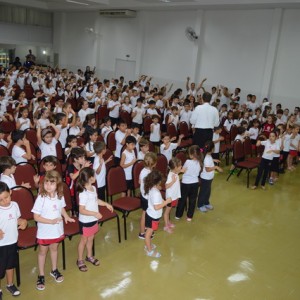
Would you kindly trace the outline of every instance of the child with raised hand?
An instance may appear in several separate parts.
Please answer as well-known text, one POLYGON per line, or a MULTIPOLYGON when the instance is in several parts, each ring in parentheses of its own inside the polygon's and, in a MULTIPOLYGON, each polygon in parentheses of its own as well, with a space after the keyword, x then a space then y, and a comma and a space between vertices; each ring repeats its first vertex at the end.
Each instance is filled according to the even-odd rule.
POLYGON ((97 183, 97 190, 98 198, 101 199, 105 199, 105 195, 106 177, 106 163, 107 163, 113 159, 113 155, 112 155, 106 160, 105 161, 103 157, 106 152, 106 145, 103 141, 99 141, 94 143, 93 148, 94 146, 95 157, 93 165, 93 168, 95 172, 95 175, 97 183))
POLYGON ((162 215, 163 208, 173 201, 170 197, 164 201, 161 195, 160 189, 161 189, 162 176, 160 172, 156 170, 154 170, 146 176, 144 180, 144 184, 145 194, 148 199, 148 207, 146 211, 145 223, 145 227, 147 228, 145 235, 145 249, 147 256, 158 258, 162 255, 159 252, 155 250, 157 246, 151 243, 151 237, 154 231, 158 230, 159 222, 162 215))
POLYGON ((187 204, 187 221, 191 221, 193 217, 195 209, 199 185, 199 178, 201 167, 202 154, 198 145, 194 145, 189 148, 188 153, 189 157, 186 161, 182 169, 184 173, 182 177, 181 190, 181 197, 178 202, 177 208, 176 210, 175 219, 179 220, 183 216, 184 210, 187 204))
POLYGON ((157 161, 157 156, 154 152, 149 152, 145 154, 144 161, 144 167, 141 171, 140 176, 139 174, 140 193, 141 205, 142 209, 142 213, 140 221, 140 229, 139 238, 141 239, 145 239, 145 219, 146 211, 148 207, 148 201, 147 196, 145 193, 144 184, 144 180, 147 175, 151 172, 156 165, 157 161))
POLYGON ((95 154, 93 146, 95 142, 96 142, 98 137, 98 133, 96 129, 90 129, 86 132, 87 136, 87 142, 85 146, 85 149, 87 154, 88 160, 92 163, 94 162, 95 154))
POLYGON ((51 128, 47 128, 41 129, 40 125, 37 126, 37 142, 39 149, 40 147, 41 155, 41 159, 42 159, 47 156, 51 155, 53 156, 57 156, 56 145, 58 141, 59 135, 60 137, 60 132, 59 130, 54 124, 50 123, 49 126, 53 128, 55 132, 55 133, 54 137, 51 128))
POLYGON ((77 143, 77 137, 74 135, 68 135, 68 136, 66 140, 66 147, 64 151, 66 158, 68 158, 72 150, 73 149, 79 147, 77 143))
POLYGON ((205 156, 203 164, 203 170, 201 173, 200 178, 201 176, 201 181, 200 192, 198 198, 198 209, 202 212, 206 212, 213 209, 213 207, 210 203, 209 201, 211 193, 211 185, 214 177, 215 171, 216 170, 219 172, 223 172, 222 168, 214 164, 221 162, 217 159, 213 159, 212 155, 214 147, 214 143, 211 141, 207 141, 205 144, 206 155, 205 156))
POLYGON ((158 115, 152 115, 152 123, 150 126, 150 142, 154 145, 158 147, 160 146, 161 134, 161 130, 159 121, 160 119, 158 115))
POLYGON ((137 161, 135 151, 134 152, 136 145, 136 139, 132 136, 127 136, 125 140, 125 143, 126 147, 121 156, 120 166, 124 169, 126 180, 127 188, 128 188, 127 192, 127 196, 130 197, 131 193, 131 191, 133 188, 132 173, 132 169, 135 162, 137 161))
POLYGON ((29 111, 27 107, 22 107, 20 110, 21 117, 16 119, 16 129, 22 130, 26 130, 34 127, 31 123, 29 118, 28 117, 29 111))
POLYGON ((176 137, 170 138, 169 134, 168 136, 167 134, 162 140, 163 143, 160 146, 160 153, 166 156, 168 163, 170 161, 172 157, 173 151, 174 150, 179 146, 184 135, 180 135, 176 144, 171 142, 176 139, 176 137))
POLYGON ((14 130, 11 135, 12 143, 13 141, 14 145, 12 149, 12 157, 16 162, 16 164, 23 162, 27 163, 29 161, 27 160, 35 159, 35 158, 31 153, 30 142, 26 139, 25 134, 25 132, 20 130, 14 130), (25 146, 25 150, 21 147, 21 146, 25 146))
POLYGON ((98 222, 102 217, 100 209, 100 213, 98 206, 104 206, 112 212, 114 208, 109 204, 99 199, 98 198, 96 189, 93 185, 96 180, 95 175, 95 171, 90 168, 83 168, 80 172, 77 181, 77 190, 79 193, 79 225, 81 237, 80 241, 78 245, 78 254, 77 265, 80 271, 85 272, 88 270, 83 258, 85 247, 87 251, 85 261, 89 262, 95 266, 100 266, 100 261, 94 257, 93 258, 92 251, 93 243, 95 235, 98 231, 99 227, 98 222))
POLYGON ((166 190, 166 198, 171 198, 172 202, 166 206, 163 217, 164 217, 164 224, 165 222, 164 231, 171 233, 174 231, 171 229, 175 228, 175 224, 171 223, 170 220, 170 214, 172 207, 176 207, 178 202, 178 200, 181 196, 180 182, 178 173, 182 172, 182 165, 181 160, 175 157, 173 157, 169 162, 169 166, 170 170, 168 174, 167 179, 165 186, 166 190))
MULTIPOLYGON (((13 282, 14 274, 14 270, 18 263, 17 253, 18 251, 17 243, 18 239, 18 229, 24 230, 27 226, 27 221, 24 219, 20 219, 21 215, 18 204, 15 202, 11 201, 11 192, 6 183, 0 181, 0 282, 5 276, 7 282, 6 289, 10 292, 12 296, 16 296, 20 295, 20 292, 13 282)), ((0 299, 2 299, 2 295, 1 284, 0 287, 0 299)))
POLYGON ((39 273, 36 288, 39 290, 45 290, 45 263, 48 250, 50 250, 51 264, 51 270, 50 274, 58 283, 62 282, 64 278, 57 268, 58 247, 59 243, 64 239, 63 217, 66 223, 69 222, 75 222, 74 219, 70 218, 64 207, 66 206, 63 194, 63 187, 61 175, 56 171, 48 171, 46 174, 41 184, 38 196, 33 207, 32 211, 34 214, 34 219, 37 223, 37 242, 39 245, 38 261, 39 273))
POLYGON ((253 190, 257 188, 261 180, 261 185, 262 189, 265 189, 265 183, 268 175, 269 175, 271 164, 273 159, 273 155, 274 153, 279 154, 280 152, 280 146, 276 141, 276 134, 272 131, 269 135, 269 139, 262 141, 258 140, 256 145, 257 147, 261 145, 265 146, 261 161, 258 170, 254 186, 251 186, 253 190))

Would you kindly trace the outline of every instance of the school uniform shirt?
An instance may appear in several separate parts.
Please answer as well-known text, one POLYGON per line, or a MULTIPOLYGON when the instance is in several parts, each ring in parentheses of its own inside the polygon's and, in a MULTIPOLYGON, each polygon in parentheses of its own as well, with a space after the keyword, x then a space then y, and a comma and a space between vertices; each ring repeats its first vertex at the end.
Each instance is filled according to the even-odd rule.
POLYGON ((109 112, 109 116, 113 118, 119 118, 119 111, 120 105, 119 101, 115 101, 111 100, 108 102, 108 106, 107 108, 109 109, 113 107, 115 107, 110 111, 109 112))
POLYGON ((261 145, 265 146, 263 156, 262 154, 262 158, 269 160, 273 160, 274 153, 273 152, 271 153, 267 153, 268 151, 273 150, 280 150, 280 148, 276 142, 272 143, 271 144, 270 140, 265 140, 267 141, 263 141, 262 140, 261 145))
POLYGON ((234 140, 234 141, 239 140, 242 142, 244 142, 244 136, 243 136, 239 134, 237 134, 234 140))
POLYGON ((203 165, 203 169, 201 173, 200 177, 205 180, 212 180, 214 177, 214 170, 212 171, 206 171, 206 167, 215 167, 213 159, 211 155, 207 154, 204 159, 203 165))
MULTIPOLYGON (((89 142, 85 145, 85 150, 88 152, 94 152, 94 142, 91 141, 89 142)), ((89 157, 95 157, 96 154, 95 153, 91 156, 89 157)))
POLYGON ((283 138, 283 152, 288 152, 290 151, 291 135, 292 134, 285 134, 283 138))
POLYGON ((115 134, 116 146, 115 157, 116 157, 120 158, 121 156, 121 150, 123 146, 121 143, 124 138, 126 134, 126 133, 121 132, 123 131, 118 130, 115 134))
POLYGON ((35 82, 31 82, 31 85, 34 91, 40 90, 39 82, 37 81, 35 82))
POLYGON ((228 132, 230 132, 231 127, 234 123, 235 122, 231 119, 232 120, 226 119, 223 126, 225 127, 228 132))
POLYGON ((23 148, 20 147, 15 145, 14 147, 13 145, 12 153, 12 157, 16 162, 16 164, 23 162, 26 162, 27 164, 27 159, 22 157, 22 156, 27 153, 26 152, 23 148))
POLYGON ((180 115, 180 122, 184 122, 183 121, 187 123, 188 125, 189 127, 190 125, 190 120, 192 113, 192 111, 188 110, 190 111, 181 110, 180 115))
POLYGON ((0 181, 6 183, 9 188, 10 189, 11 189, 17 185, 13 174, 12 174, 9 176, 2 173, 0 176, 0 181))
POLYGON ((40 126, 41 129, 44 129, 50 125, 50 121, 47 119, 39 119, 38 122, 40 126))
MULTIPOLYGON (((282 142, 282 138, 278 137, 280 138, 276 139, 276 141, 275 141, 277 145, 279 151, 281 148, 282 142)), ((278 154, 274 153, 273 154, 273 158, 276 157, 278 157, 279 159, 280 155, 280 151, 278 154)))
POLYGON ((156 108, 160 110, 161 113, 163 113, 164 109, 164 102, 160 99, 158 99, 156 103, 156 108))
MULTIPOLYGON (((214 148, 213 153, 219 153, 220 149, 220 141, 216 142, 218 143, 214 143, 214 148)), ((213 137, 212 141, 215 142, 217 140, 219 140, 220 136, 221 135, 217 133, 213 133, 213 137)))
POLYGON ((143 123, 143 116, 145 112, 145 109, 143 107, 139 108, 140 107, 134 107, 133 112, 134 113, 136 113, 135 117, 132 120, 132 122, 136 123, 140 125, 143 123))
POLYGON ((174 116, 172 113, 169 118, 170 122, 174 124, 177 129, 179 121, 179 116, 178 115, 174 116))
POLYGON ((41 151, 41 159, 42 159, 47 156, 51 155, 56 157, 57 156, 56 145, 58 141, 54 138, 53 138, 51 143, 49 144, 48 144, 43 141, 41 143, 39 146, 39 147, 41 151))
POLYGON ((157 123, 158 124, 152 123, 151 126, 153 129, 153 130, 150 134, 150 141, 153 142, 159 142, 161 139, 160 129, 160 125, 161 124, 157 123))
POLYGON ((139 151, 138 154, 138 160, 144 160, 145 154, 141 151, 139 151))
POLYGON ((137 99, 140 97, 138 96, 134 96, 136 97, 132 96, 130 99, 132 107, 135 108, 136 107, 137 99))
MULTIPOLYGON (((128 150, 124 150, 122 156, 124 153, 125 157, 125 160, 124 164, 126 164, 130 163, 135 159, 136 159, 135 151, 129 152, 128 150)), ((132 171, 133 165, 132 165, 125 168, 124 169, 126 180, 132 180, 132 171)))
POLYGON ((178 174, 175 173, 171 171, 168 174, 166 184, 168 184, 172 182, 174 174, 176 178, 176 179, 175 183, 169 188, 166 189, 166 199, 171 197, 172 201, 177 200, 180 198, 181 198, 181 194, 180 183, 178 174))
POLYGON ((80 130, 79 126, 73 126, 75 127, 71 127, 69 131, 69 135, 73 135, 78 136, 80 134, 81 128, 80 130))
POLYGON ((198 160, 195 160, 187 159, 183 167, 183 168, 187 170, 184 173, 182 177, 182 183, 187 184, 199 183, 199 176, 201 169, 201 168, 200 164, 198 160))
POLYGON ((4 235, 2 239, 0 239, 0 247, 14 244, 17 242, 18 238, 18 220, 21 216, 21 215, 18 204, 16 202, 12 201, 11 201, 8 207, 0 206, 0 228, 4 233, 4 235))
POLYGON ((157 205, 161 204, 163 203, 163 199, 160 192, 157 188, 153 187, 149 192, 148 199, 148 206, 147 211, 146 211, 149 216, 154 219, 158 219, 161 218, 163 209, 155 210, 154 206, 157 205))
MULTIPOLYGON (((64 196, 59 200, 56 194, 54 198, 50 198, 49 196, 44 196, 38 195, 38 196, 31 211, 32 212, 39 215, 44 218, 52 220, 58 218, 62 218, 62 209, 66 206, 64 196)), ((45 224, 37 221, 37 239, 55 239, 61 237, 64 233, 63 222, 63 218, 60 223, 52 224, 45 224)))
POLYGON ((22 124, 20 128, 18 129, 23 131, 30 128, 30 119, 28 118, 25 119, 21 117, 22 118, 18 118, 18 122, 21 124, 22 124), (26 122, 23 124, 21 123, 26 122))
POLYGON ((130 104, 126 105, 128 104, 123 103, 122 106, 122 110, 126 111, 130 114, 132 111, 132 105, 130 104))
MULTIPOLYGON (((92 185, 93 191, 85 190, 83 192, 79 193, 79 205, 84 206, 86 210, 94 212, 98 212, 99 211, 98 204, 98 199, 96 190, 97 189, 93 186, 92 185)), ((80 213, 79 214, 79 221, 83 223, 87 223, 94 222, 98 220, 96 217, 92 216, 84 215, 80 213)))
POLYGON ((251 127, 249 130, 249 135, 251 140, 257 140, 258 135, 259 131, 259 129, 254 127, 251 127))
POLYGON ((113 131, 112 127, 110 126, 104 126, 101 130, 101 134, 104 138, 105 143, 107 144, 107 137, 110 132, 113 131))
POLYGON ((148 114, 151 116, 154 115, 158 115, 158 113, 156 109, 155 108, 151 109, 153 108, 148 108, 146 112, 148 114))
POLYGON ((140 150, 139 145, 139 141, 141 137, 141 135, 137 134, 138 135, 131 134, 131 136, 133 136, 136 140, 136 151, 139 152, 140 150))
POLYGON ((247 103, 247 108, 252 110, 254 112, 256 108, 260 107, 259 106, 255 101, 254 103, 250 101, 251 102, 247 103))
POLYGON ((106 185, 106 180, 105 182, 106 176, 106 167, 103 157, 101 160, 98 155, 96 155, 94 161, 93 165, 93 169, 94 169, 96 173, 96 171, 100 165, 101 163, 101 167, 100 172, 99 174, 95 173, 95 175, 97 183, 97 187, 100 188, 106 185))
POLYGON ((0 139, 0 145, 3 145, 1 146, 7 147, 8 143, 3 139, 0 139))
POLYGON ((80 109, 78 113, 79 119, 80 117, 80 121, 82 124, 85 120, 87 115, 92 114, 96 113, 95 112, 95 109, 89 108, 85 109, 87 110, 80 109))
POLYGON ((143 198, 148 199, 148 193, 147 195, 145 194, 144 185, 144 180, 147 175, 151 172, 151 170, 147 168, 143 168, 139 176, 140 187, 140 191, 143 198))
POLYGON ((168 161, 169 162, 172 158, 173 150, 175 150, 178 146, 178 144, 176 143, 170 143, 169 147, 167 148, 169 149, 165 149, 166 146, 163 144, 160 145, 160 153, 166 156, 166 157, 168 161))
POLYGON ((290 150, 294 150, 298 151, 299 142, 300 140, 300 136, 298 133, 293 139, 291 135, 290 140, 290 150))

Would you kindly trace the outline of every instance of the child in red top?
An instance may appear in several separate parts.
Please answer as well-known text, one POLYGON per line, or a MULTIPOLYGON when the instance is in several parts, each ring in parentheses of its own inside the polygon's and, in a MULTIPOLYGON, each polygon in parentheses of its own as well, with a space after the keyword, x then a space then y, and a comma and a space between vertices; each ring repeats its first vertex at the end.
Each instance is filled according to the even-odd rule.
POLYGON ((273 132, 273 131, 275 127, 274 121, 272 115, 268 115, 267 120, 267 121, 263 126, 263 130, 262 130, 264 135, 268 138, 270 133, 273 132))

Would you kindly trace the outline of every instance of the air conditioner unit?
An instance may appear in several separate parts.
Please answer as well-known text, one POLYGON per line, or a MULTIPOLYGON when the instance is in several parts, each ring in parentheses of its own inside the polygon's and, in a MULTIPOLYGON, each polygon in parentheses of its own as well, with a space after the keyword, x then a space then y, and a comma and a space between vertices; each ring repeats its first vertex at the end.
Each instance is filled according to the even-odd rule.
POLYGON ((132 18, 136 17, 136 11, 132 10, 101 10, 100 9, 99 14, 104 17, 117 18, 132 18))

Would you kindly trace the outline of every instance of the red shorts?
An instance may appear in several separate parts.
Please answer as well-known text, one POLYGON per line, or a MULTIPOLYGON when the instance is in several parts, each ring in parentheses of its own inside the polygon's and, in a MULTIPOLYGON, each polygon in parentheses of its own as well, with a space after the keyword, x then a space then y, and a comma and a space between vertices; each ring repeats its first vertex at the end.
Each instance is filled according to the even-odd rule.
POLYGON ((159 224, 159 219, 157 219, 151 218, 146 212, 145 222, 145 226, 146 228, 150 228, 154 231, 158 230, 159 224))
POLYGON ((63 234, 61 237, 53 239, 37 239, 37 243, 40 245, 46 246, 56 243, 60 243, 63 239, 64 241, 65 236, 63 234))
POLYGON ((167 203, 167 207, 177 207, 178 201, 178 199, 174 200, 172 200, 172 202, 168 204, 167 203))
POLYGON ((290 150, 289 153, 290 156, 295 157, 299 154, 298 153, 297 150, 290 150))

